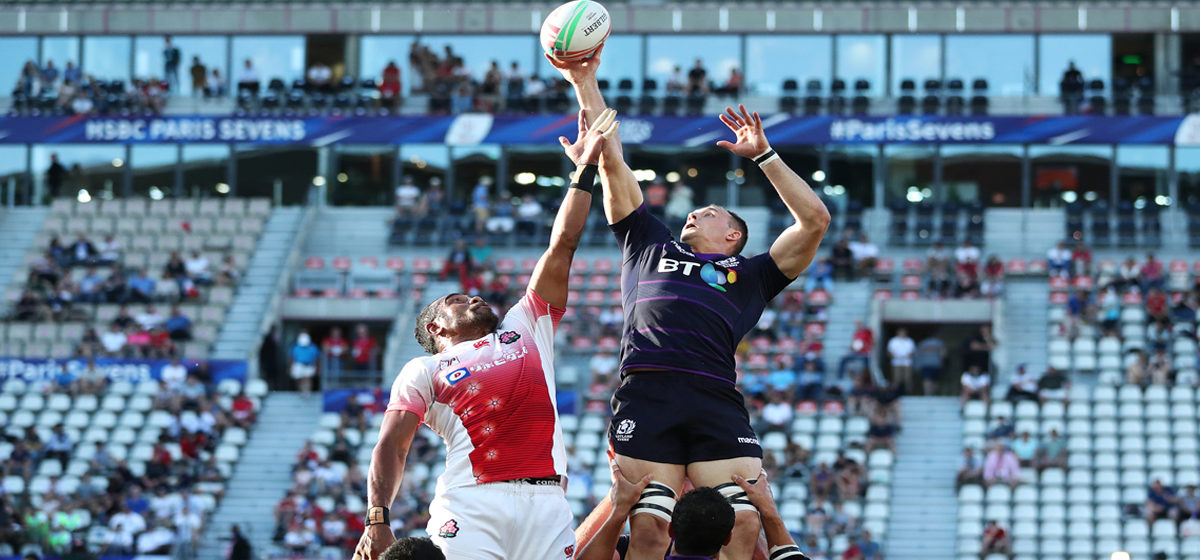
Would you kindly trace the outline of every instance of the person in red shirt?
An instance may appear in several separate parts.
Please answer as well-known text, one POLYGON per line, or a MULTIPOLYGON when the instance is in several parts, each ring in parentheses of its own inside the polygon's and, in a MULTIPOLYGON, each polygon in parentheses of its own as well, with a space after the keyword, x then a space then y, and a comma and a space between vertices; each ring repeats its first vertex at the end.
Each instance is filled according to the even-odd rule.
POLYGON ((874 333, 861 321, 855 321, 856 328, 850 346, 850 351, 847 355, 843 357, 839 365, 838 374, 839 380, 844 378, 846 371, 851 363, 861 363, 861 369, 869 371, 870 367, 869 362, 871 354, 874 348, 874 333))
POLYGON ((351 354, 352 368, 356 370, 370 370, 374 368, 374 356, 377 345, 376 339, 370 334, 365 324, 359 324, 356 328, 356 336, 353 342, 351 354))
POLYGON ((345 360, 349 347, 349 343, 344 337, 341 328, 336 326, 331 329, 330 333, 322 342, 321 347, 328 366, 327 371, 332 374, 340 374, 344 367, 345 360))
POLYGON ((148 332, 149 342, 147 349, 147 357, 164 359, 173 354, 175 350, 175 346, 171 340, 167 331, 161 327, 155 327, 148 332))
POLYGON ((1140 272, 1140 283, 1143 293, 1148 293, 1155 289, 1161 290, 1164 286, 1163 269, 1161 262, 1156 259, 1154 253, 1149 253, 1146 261, 1143 265, 1140 272))
POLYGON ((306 441, 304 447, 297 455, 297 463, 303 465, 315 465, 320 459, 318 454, 313 447, 311 441, 306 441))
POLYGON ((239 391, 232 404, 232 415, 234 423, 238 426, 244 429, 248 429, 255 419, 254 403, 244 392, 239 391))
POLYGON ((401 93, 401 84, 400 71, 395 61, 391 60, 384 69, 382 75, 382 82, 379 87, 383 103, 390 104, 394 110, 399 108, 402 98, 401 93))
POLYGON ((1007 531, 994 520, 991 520, 985 529, 982 540, 982 555, 997 554, 1011 554, 1011 544, 1007 531))
POLYGON ((1148 294, 1145 300, 1146 313, 1152 318, 1159 321, 1165 321, 1167 318, 1167 299, 1164 293, 1158 289, 1151 289, 1148 294))
POLYGON ((1092 251, 1081 241, 1076 243, 1072 253, 1072 263, 1075 275, 1088 275, 1091 273, 1092 261, 1092 251))
POLYGON ((181 452, 184 457, 191 459, 199 459, 199 451, 203 449, 206 443, 206 438, 202 432, 191 432, 185 428, 181 436, 180 442, 181 452))

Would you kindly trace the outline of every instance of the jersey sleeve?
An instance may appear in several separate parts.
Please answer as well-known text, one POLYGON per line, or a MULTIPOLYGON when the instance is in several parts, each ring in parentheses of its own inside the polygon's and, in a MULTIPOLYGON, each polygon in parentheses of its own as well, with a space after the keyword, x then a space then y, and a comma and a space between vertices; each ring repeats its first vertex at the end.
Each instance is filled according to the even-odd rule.
POLYGON ((393 383, 386 412, 394 412, 407 411, 416 414, 422 422, 428 409, 434 401, 431 372, 421 359, 414 359, 406 364, 393 383))
POLYGON ((542 317, 550 317, 552 328, 555 332, 565 312, 565 308, 559 308, 551 305, 530 288, 509 314, 517 313, 520 319, 531 332, 536 330, 537 325, 542 317))
POLYGON ((763 253, 747 260, 745 266, 751 277, 757 279, 764 298, 769 301, 785 289, 793 280, 781 271, 769 253, 763 253))
POLYGON ((644 203, 634 211, 624 218, 609 226, 616 237, 624 258, 628 258, 650 244, 667 242, 673 239, 671 233, 663 223, 649 213, 644 203))

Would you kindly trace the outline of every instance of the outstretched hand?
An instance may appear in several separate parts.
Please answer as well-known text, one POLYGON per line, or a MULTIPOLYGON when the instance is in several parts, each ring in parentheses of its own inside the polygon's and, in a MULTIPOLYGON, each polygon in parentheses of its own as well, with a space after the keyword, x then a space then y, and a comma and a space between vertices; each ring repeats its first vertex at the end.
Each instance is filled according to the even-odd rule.
POLYGON ((730 478, 746 492, 746 497, 757 510, 763 515, 777 515, 775 502, 770 485, 767 479, 767 473, 763 469, 755 481, 751 483, 739 475, 734 475, 730 478))
POLYGON ((616 131, 620 122, 615 120, 617 112, 613 109, 607 108, 599 116, 593 126, 589 127, 585 111, 581 110, 578 117, 578 130, 576 142, 572 143, 565 137, 560 136, 559 141, 569 159, 576 165, 597 165, 606 142, 616 131))
POLYGON ((736 143, 723 140, 715 144, 743 157, 752 158, 761 154, 770 147, 764 131, 761 118, 757 112, 749 113, 744 105, 738 104, 740 114, 727 106, 725 113, 719 115, 720 120, 736 134, 736 143))
POLYGON ((611 464, 613 485, 610 491, 610 500, 613 505, 613 510, 628 513, 637 503, 645 489, 652 480, 652 476, 648 474, 644 476, 640 480, 635 482, 627 480, 621 472, 620 467, 613 460, 611 464))
POLYGON ((565 80, 572 84, 576 84, 590 78, 594 79, 600 63, 600 56, 604 47, 601 45, 590 57, 583 59, 566 61, 557 59, 544 52, 544 55, 551 65, 558 69, 565 80))

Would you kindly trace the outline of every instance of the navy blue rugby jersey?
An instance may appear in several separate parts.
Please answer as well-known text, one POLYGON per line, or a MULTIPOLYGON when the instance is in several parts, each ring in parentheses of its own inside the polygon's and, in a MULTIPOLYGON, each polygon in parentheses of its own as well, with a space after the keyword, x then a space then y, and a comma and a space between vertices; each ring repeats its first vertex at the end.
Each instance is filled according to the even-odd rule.
POLYGON ((631 369, 653 369, 685 372, 734 382, 736 378, 734 356, 738 343, 757 323, 766 305, 792 281, 781 271, 768 253, 751 257, 696 253, 686 244, 677 241, 663 223, 647 212, 644 204, 628 216, 610 226, 617 238, 622 251, 621 285, 625 320, 622 337, 621 368, 623 373, 631 369))

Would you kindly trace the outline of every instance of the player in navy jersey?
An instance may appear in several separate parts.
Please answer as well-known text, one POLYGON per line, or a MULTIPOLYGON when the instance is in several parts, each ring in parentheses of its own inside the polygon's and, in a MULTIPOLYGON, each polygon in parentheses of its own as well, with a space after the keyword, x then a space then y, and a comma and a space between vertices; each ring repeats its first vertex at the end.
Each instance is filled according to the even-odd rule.
MULTIPOLYGON (((766 305, 810 264, 828 225, 829 213, 812 189, 771 150, 759 115, 739 106, 739 110, 727 109, 719 118, 736 134, 736 142, 720 141, 717 145, 757 162, 796 221, 775 240, 768 253, 748 258, 740 254, 747 241, 747 226, 739 216, 715 204, 690 212, 678 239, 646 209, 641 192, 616 137, 606 143, 600 162, 604 210, 622 251, 622 286, 625 320, 622 336, 622 384, 612 398, 614 415, 609 430, 610 443, 624 475, 632 481, 651 473, 653 480, 632 512, 629 560, 660 560, 669 543, 668 529, 674 504, 686 477, 699 486, 713 486, 729 497, 737 514, 731 542, 723 549, 723 557, 739 560, 751 558, 760 526, 758 515, 730 479, 735 474, 749 479, 760 473, 762 450, 735 382, 734 351, 741 338, 755 325, 766 305)), ((600 52, 588 60, 568 62, 549 60, 574 87, 578 101, 590 119, 606 108, 594 75, 600 63, 600 52)))

